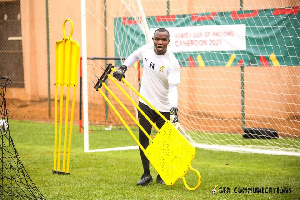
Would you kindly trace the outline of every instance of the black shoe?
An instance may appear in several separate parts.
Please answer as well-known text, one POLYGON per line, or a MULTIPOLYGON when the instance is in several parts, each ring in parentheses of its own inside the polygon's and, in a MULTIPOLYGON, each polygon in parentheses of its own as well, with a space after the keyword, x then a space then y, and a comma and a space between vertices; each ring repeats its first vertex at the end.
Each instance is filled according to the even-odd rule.
POLYGON ((138 185, 145 186, 146 185, 153 181, 152 176, 150 175, 143 174, 140 181, 136 184, 138 185))
POLYGON ((160 176, 161 175, 157 175, 156 182, 157 183, 164 185, 165 185, 165 183, 160 176))

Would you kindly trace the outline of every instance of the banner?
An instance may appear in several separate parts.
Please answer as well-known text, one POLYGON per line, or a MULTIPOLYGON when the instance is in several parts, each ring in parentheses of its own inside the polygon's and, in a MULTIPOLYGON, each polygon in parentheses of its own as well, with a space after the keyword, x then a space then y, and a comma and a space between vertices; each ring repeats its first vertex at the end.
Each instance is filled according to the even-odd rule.
MULTIPOLYGON (((231 66, 236 66, 240 65, 242 60, 245 66, 272 66, 272 59, 276 58, 280 66, 299 66, 300 48, 300 23, 300 7, 294 7, 292 8, 282 8, 257 10, 205 13, 182 15, 160 16, 147 17, 146 21, 149 27, 151 38, 153 35, 153 31, 160 27, 165 27, 170 31, 171 37, 171 42, 168 49, 174 52, 181 66, 199 66, 196 61, 200 55, 203 60, 205 66, 226 66, 227 62, 231 59, 233 54, 235 56, 231 66)), ((114 24, 115 34, 115 57, 126 57, 130 54, 129 49, 134 50, 146 43, 145 37, 139 26, 142 21, 131 18, 121 17, 123 18, 115 18, 114 24)))
MULTIPOLYGON (((246 39, 245 35, 246 31, 246 27, 243 23, 239 25, 212 25, 200 26, 178 27, 169 27, 168 30, 170 34, 170 43, 168 49, 173 52, 213 51, 227 51, 242 50, 246 50, 246 39)), ((156 29, 150 29, 150 35, 153 35, 156 29)))

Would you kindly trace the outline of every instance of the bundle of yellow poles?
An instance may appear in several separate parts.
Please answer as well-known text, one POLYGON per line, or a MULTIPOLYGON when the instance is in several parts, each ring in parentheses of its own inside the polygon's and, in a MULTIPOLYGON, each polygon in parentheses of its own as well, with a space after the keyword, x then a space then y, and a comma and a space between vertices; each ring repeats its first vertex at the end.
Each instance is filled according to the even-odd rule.
POLYGON ((110 74, 114 70, 114 66, 109 63, 104 72, 98 80, 94 88, 100 93, 119 118, 132 137, 135 141, 164 181, 166 185, 174 185, 180 177, 188 190, 196 190, 201 184, 201 176, 199 172, 190 165, 195 156, 195 148, 186 139, 174 126, 169 120, 168 120, 156 109, 134 88, 122 77, 122 81, 136 94, 142 99, 158 114, 165 120, 165 123, 160 130, 141 109, 119 84, 110 74), (150 123, 158 133, 153 140, 150 136, 120 100, 109 88, 105 82, 109 78, 138 110, 150 123), (150 140, 150 144, 146 149, 142 146, 137 138, 118 111, 101 89, 102 85, 117 102, 150 140), (193 187, 188 186, 185 176, 189 170, 190 170, 196 173, 198 180, 197 186, 193 187))
POLYGON ((73 120, 75 105, 76 90, 78 73, 79 58, 80 52, 80 47, 77 41, 72 39, 73 27, 73 23, 71 19, 66 19, 63 24, 63 39, 56 42, 55 49, 55 135, 54 154, 53 173, 70 175, 70 159, 71 143, 73 124, 73 120), (68 20, 71 25, 71 30, 70 37, 66 37, 65 30, 65 25, 68 20), (73 88, 72 104, 71 109, 71 113, 69 113, 69 109, 70 93, 71 88, 73 88), (60 103, 58 108, 58 89, 60 86, 60 92, 59 99, 60 103), (64 119, 64 137, 62 136, 63 124, 64 119), (59 111, 59 128, 58 125, 58 109, 59 111), (63 116, 63 111, 65 108, 65 113, 63 116), (62 159, 62 168, 61 165, 61 161, 62 159), (63 100, 65 95, 65 101, 63 100), (61 154, 64 156, 61 158, 61 154), (69 119, 69 114, 70 116, 70 122, 69 119))

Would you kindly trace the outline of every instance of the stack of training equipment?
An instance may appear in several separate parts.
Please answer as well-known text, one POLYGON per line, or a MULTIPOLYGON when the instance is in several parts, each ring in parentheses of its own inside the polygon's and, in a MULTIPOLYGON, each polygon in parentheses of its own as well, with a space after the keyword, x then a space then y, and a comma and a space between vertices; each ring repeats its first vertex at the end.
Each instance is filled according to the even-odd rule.
POLYGON ((114 66, 109 63, 104 72, 98 80, 94 87, 100 93, 122 122, 142 151, 143 151, 150 162, 154 167, 164 181, 166 185, 174 185, 179 178, 182 178, 185 186, 189 190, 196 190, 201 184, 201 174, 190 165, 195 156, 195 149, 174 126, 169 120, 168 120, 157 110, 136 90, 122 77, 122 81, 136 94, 141 98, 158 114, 165 120, 165 123, 161 129, 158 128, 140 108, 110 74, 114 70, 114 66), (158 132, 158 133, 153 140, 149 135, 114 93, 109 88, 105 82, 108 77, 121 91, 151 124, 158 132), (125 111, 144 133, 149 138, 150 142, 149 146, 145 150, 141 144, 117 110, 105 94, 101 89, 102 85, 125 111), (194 187, 189 187, 186 182, 184 175, 190 170, 196 173, 198 177, 198 184, 194 187))
POLYGON ((72 137, 73 119, 75 104, 76 91, 78 72, 80 49, 78 42, 72 39, 73 27, 73 23, 71 19, 66 19, 63 24, 63 40, 57 40, 55 48, 55 137, 54 154, 54 158, 53 173, 69 175, 70 161, 71 139, 72 137), (66 37, 65 30, 65 25, 68 20, 71 25, 71 30, 70 37, 66 37), (73 93, 71 111, 71 115, 69 112, 70 90, 71 86, 73 89, 73 93), (60 101, 59 114, 59 131, 58 128, 58 87, 60 87, 60 93, 59 97, 60 101), (65 108, 65 112, 64 119, 65 120, 64 129, 65 129, 64 138, 62 138, 63 116, 63 108, 65 108), (62 160, 63 162, 62 171, 60 166, 61 158, 61 154, 62 140, 63 142, 63 156, 62 160), (65 106, 64 105, 64 93, 66 87, 66 91, 65 106), (69 120, 69 115, 70 115, 70 123, 69 120))

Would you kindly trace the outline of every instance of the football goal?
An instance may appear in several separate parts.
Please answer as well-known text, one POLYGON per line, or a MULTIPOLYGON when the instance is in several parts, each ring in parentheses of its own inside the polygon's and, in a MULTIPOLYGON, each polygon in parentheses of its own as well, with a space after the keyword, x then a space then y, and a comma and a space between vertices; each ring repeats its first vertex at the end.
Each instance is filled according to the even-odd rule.
MULTIPOLYGON (((168 28, 171 41, 167 49, 173 52, 179 61, 181 68, 181 82, 179 86, 179 121, 193 145, 200 148, 242 152, 264 153, 282 155, 293 155, 300 156, 300 62, 300 22, 299 4, 296 0, 284 1, 269 0, 263 1, 256 0, 246 1, 229 0, 227 1, 215 0, 192 1, 186 0, 114 0, 104 1, 88 0, 81 0, 82 14, 82 71, 83 129, 85 141, 84 148, 86 152, 93 151, 113 150, 115 147, 106 146, 99 141, 95 143, 92 138, 96 133, 108 138, 120 130, 125 130, 120 121, 106 104, 104 100, 94 88, 97 77, 101 75, 109 62, 117 67, 137 48, 147 43, 152 43, 152 36, 155 29, 162 27, 168 28)), ((143 62, 131 65, 126 73, 126 80, 138 89, 142 80, 143 62)), ((124 146, 129 146, 128 149, 137 148, 133 143, 124 140, 124 146)), ((130 103, 124 97, 123 103, 130 108, 130 103)), ((128 124, 134 126, 130 119, 124 116, 128 124)), ((135 108, 131 105, 131 113, 136 114, 135 108)), ((114 137, 123 140, 127 135, 114 137)), ((137 102, 138 98, 134 94, 130 94, 137 102)), ((118 89, 111 86, 118 95, 118 89)), ((119 112, 123 112, 121 106, 119 112)), ((115 149, 127 149, 119 147, 115 149)))

